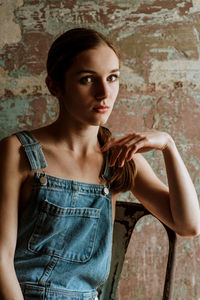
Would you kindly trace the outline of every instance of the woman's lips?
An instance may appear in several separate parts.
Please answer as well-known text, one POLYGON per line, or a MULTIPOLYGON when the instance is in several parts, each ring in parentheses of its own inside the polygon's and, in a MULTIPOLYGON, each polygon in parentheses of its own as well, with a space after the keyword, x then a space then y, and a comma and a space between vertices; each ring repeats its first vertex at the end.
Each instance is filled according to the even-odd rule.
POLYGON ((98 113, 105 113, 109 110, 109 106, 96 106, 98 107, 94 107, 94 111, 98 113))

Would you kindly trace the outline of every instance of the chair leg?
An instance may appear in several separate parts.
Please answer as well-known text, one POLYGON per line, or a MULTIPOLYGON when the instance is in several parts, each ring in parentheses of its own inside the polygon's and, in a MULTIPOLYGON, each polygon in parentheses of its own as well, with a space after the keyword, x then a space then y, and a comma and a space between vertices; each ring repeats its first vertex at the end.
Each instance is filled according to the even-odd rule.
POLYGON ((173 286, 175 273, 175 269, 176 263, 175 265, 176 257, 176 241, 177 243, 176 233, 172 230, 163 224, 166 230, 168 235, 169 245, 169 249, 167 265, 166 271, 164 288, 163 295, 163 300, 173 300, 173 286))
MULTIPOLYGON (((116 217, 114 229, 113 240, 113 247, 111 267, 110 273, 109 277, 102 288, 99 291, 99 300, 114 300, 116 296, 117 288, 121 273, 125 256, 128 246, 130 240, 134 229, 137 222, 140 218, 146 215, 150 214, 141 204, 128 202, 124 202, 118 201, 116 207, 116 217)), ((175 260, 176 240, 176 236, 175 232, 162 223, 161 223, 167 231, 169 243, 169 248, 165 279, 164 287, 163 296, 162 300, 172 300, 173 292, 173 285, 175 269, 175 260)))

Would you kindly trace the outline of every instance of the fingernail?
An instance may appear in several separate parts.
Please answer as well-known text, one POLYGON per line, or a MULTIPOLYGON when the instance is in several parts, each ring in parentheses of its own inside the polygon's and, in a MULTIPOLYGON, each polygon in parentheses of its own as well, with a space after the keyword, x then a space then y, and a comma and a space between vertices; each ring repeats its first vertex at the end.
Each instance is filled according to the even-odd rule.
POLYGON ((121 163, 118 163, 118 167, 123 167, 124 163, 123 162, 119 162, 121 163))

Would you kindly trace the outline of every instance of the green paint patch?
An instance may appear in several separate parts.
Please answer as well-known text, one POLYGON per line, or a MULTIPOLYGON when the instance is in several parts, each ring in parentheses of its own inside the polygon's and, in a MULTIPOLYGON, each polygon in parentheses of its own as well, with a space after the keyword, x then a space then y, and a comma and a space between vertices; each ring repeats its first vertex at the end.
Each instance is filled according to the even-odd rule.
POLYGON ((0 66, 5 69, 6 69, 5 61, 4 60, 0 60, 0 66))
POLYGON ((24 65, 19 69, 14 69, 14 70, 9 72, 9 76, 12 77, 17 78, 25 76, 27 77, 31 77, 33 75, 31 74, 27 71, 27 67, 28 66, 24 65))
MULTIPOLYGON (((23 95, 22 97, 18 97, 13 99, 7 99, 1 102, 0 113, 0 122, 1 126, 0 131, 0 139, 9 135, 15 132, 29 128, 35 126, 34 122, 37 122, 37 110, 31 105, 33 101, 38 100, 38 96, 32 97, 23 95)), ((53 121, 57 114, 57 101, 53 101, 47 97, 46 101, 47 101, 46 111, 44 112, 40 126, 46 125, 46 122, 53 121)))
POLYGON ((14 132, 21 130, 29 126, 33 125, 31 120, 34 113, 31 108, 29 104, 30 103, 32 99, 22 98, 24 99, 18 98, 14 98, 16 99, 10 99, 6 101, 1 102, 1 105, 2 109, 0 112, 0 121, 1 125, 0 134, 0 139, 13 133, 14 132))

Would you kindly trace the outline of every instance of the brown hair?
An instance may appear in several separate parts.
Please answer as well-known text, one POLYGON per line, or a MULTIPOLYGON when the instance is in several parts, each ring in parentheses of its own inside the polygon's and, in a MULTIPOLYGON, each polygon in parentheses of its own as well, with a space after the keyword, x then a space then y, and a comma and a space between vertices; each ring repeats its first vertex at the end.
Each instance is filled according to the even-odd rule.
POLYGON ((105 44, 113 50, 118 57, 120 56, 117 51, 114 47, 109 40, 100 33, 96 31, 91 29, 81 28, 74 28, 64 33, 55 40, 52 45, 49 51, 47 61, 47 72, 50 77, 57 82, 61 84, 63 83, 64 76, 67 69, 69 69, 77 55, 86 50, 95 48, 101 44, 105 44))
MULTIPOLYGON (((133 188, 135 180, 136 170, 135 164, 133 160, 129 160, 131 161, 125 161, 124 165, 123 167, 119 167, 116 165, 112 167, 109 167, 109 176, 110 178, 108 183, 110 187, 110 190, 115 193, 121 192, 125 192, 130 190, 133 188)), ((98 135, 98 139, 101 146, 103 146, 110 139, 112 135, 109 129, 105 127, 101 126, 99 129, 98 135)), ((113 149, 111 147, 107 152, 108 161, 110 157, 111 157, 113 149)))
MULTIPOLYGON (((119 53, 113 45, 105 36, 98 32, 92 29, 82 28, 74 28, 64 33, 55 40, 52 45, 49 51, 47 61, 47 72, 50 77, 62 87, 64 80, 66 71, 68 70, 73 63, 77 55, 86 50, 93 49, 97 47, 101 44, 105 44, 113 50, 119 59, 119 53)), ((108 183, 112 192, 124 192, 130 190, 133 186, 136 172, 135 165, 133 160, 125 162, 124 166, 120 168, 116 166, 109 168, 111 178, 108 183)), ((107 128, 100 126, 98 134, 98 139, 101 146, 103 146, 111 137, 111 132, 107 128)), ((112 148, 107 151, 108 159, 112 153, 112 148)))

